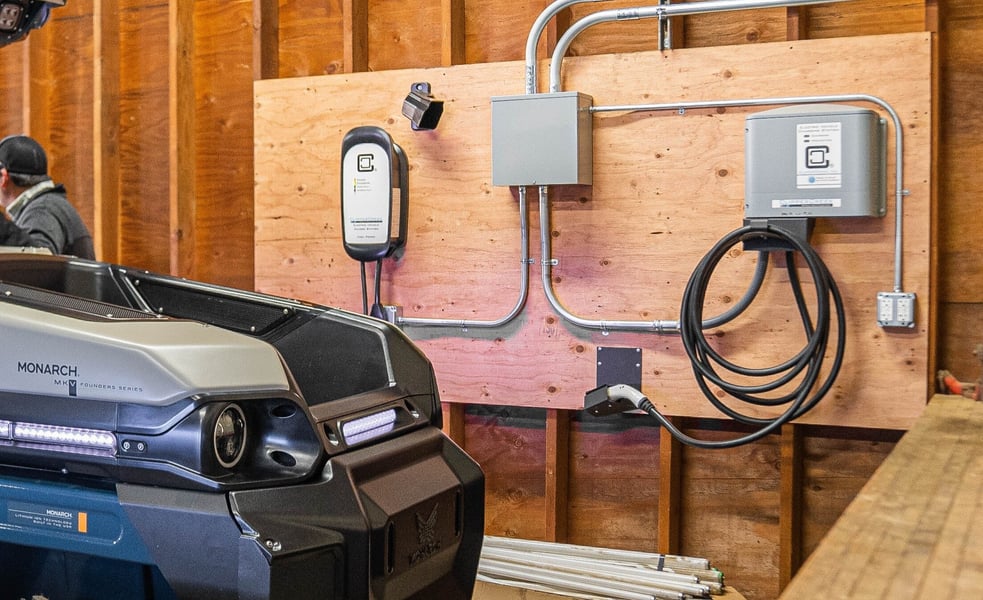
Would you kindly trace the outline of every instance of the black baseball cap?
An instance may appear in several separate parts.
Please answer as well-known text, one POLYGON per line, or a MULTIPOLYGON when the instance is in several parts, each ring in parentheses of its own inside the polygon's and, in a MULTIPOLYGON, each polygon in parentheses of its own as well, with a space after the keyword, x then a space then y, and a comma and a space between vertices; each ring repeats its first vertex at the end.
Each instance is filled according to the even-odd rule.
POLYGON ((47 160, 45 151, 37 141, 25 135, 11 135, 0 140, 0 167, 6 168, 10 173, 26 175, 47 175, 47 160))

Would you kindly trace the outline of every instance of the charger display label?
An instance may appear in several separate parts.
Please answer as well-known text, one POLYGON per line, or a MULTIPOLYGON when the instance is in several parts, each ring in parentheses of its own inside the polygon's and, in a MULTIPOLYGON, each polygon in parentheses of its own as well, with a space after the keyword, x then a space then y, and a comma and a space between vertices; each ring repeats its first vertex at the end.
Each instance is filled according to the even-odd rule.
POLYGON ((826 122, 822 123, 804 123, 796 125, 796 184, 798 189, 808 189, 839 188, 842 184, 842 124, 838 122, 826 122))
POLYGON ((392 184, 391 178, 392 168, 388 154, 383 147, 373 143, 359 143, 351 147, 343 158, 342 172, 344 177, 342 195, 342 208, 345 240, 349 244, 363 244, 368 245, 385 244, 389 243, 392 184))

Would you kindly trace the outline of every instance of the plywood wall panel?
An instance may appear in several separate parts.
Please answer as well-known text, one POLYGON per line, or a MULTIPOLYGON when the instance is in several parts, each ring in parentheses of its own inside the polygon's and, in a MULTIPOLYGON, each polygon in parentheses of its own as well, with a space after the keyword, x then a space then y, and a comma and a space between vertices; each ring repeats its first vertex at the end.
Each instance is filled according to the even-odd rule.
MULTIPOLYGON (((384 301, 402 306, 407 317, 495 318, 512 307, 517 277, 517 210, 512 190, 489 185, 489 97, 522 91, 522 63, 484 65, 257 83, 257 284, 262 290, 359 310, 358 268, 341 251, 338 171, 341 136, 352 126, 375 123, 388 129, 410 158, 411 196, 410 234, 405 258, 385 266, 384 301), (447 101, 443 120, 435 132, 413 132, 397 111, 408 84, 427 79, 447 101)), ((592 94, 596 105, 662 101, 826 93, 873 93, 892 101, 905 125, 907 174, 905 286, 919 295, 918 327, 911 333, 884 332, 875 325, 874 296, 892 284, 893 202, 887 217, 819 225, 814 241, 838 282, 849 306, 846 367, 829 397, 810 417, 817 422, 905 427, 921 410, 927 390, 928 276, 930 129, 930 55, 927 35, 747 46, 738 59, 726 48, 572 58, 564 64, 565 86, 592 94)), ((550 233, 558 263, 552 272, 558 296, 573 312, 604 319, 671 319, 677 315, 681 290, 700 257, 721 237, 741 224, 744 110, 596 116, 594 188, 564 190, 553 207, 550 233)), ((434 362, 445 401, 577 408, 594 384, 596 346, 645 347, 643 387, 658 407, 672 413, 714 417, 717 413, 698 395, 678 337, 580 330, 565 323, 546 304, 534 266, 532 291, 522 318, 498 332, 409 331, 434 362)), ((781 272, 765 287, 762 306, 751 311, 746 322, 726 327, 715 340, 739 362, 771 361, 800 334, 781 272)), ((742 294, 756 258, 737 249, 723 263, 723 287, 713 294, 714 306, 726 306, 742 294)), ((538 226, 533 226, 532 256, 538 256, 538 226)))

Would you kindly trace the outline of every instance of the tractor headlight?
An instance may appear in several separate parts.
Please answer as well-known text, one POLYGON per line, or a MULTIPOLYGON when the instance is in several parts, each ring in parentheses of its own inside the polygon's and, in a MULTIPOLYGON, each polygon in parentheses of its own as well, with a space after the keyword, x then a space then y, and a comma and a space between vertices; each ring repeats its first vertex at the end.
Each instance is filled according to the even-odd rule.
POLYGON ((221 411, 216 420, 213 431, 213 445, 216 458, 221 466, 227 468, 233 468, 242 457, 245 449, 247 436, 247 423, 242 409, 237 404, 229 404, 221 411))

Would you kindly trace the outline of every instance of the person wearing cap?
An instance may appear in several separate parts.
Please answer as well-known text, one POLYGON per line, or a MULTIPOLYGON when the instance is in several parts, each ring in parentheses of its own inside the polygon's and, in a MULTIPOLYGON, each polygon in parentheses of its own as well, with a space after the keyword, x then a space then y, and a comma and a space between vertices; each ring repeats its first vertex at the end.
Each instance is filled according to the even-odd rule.
POLYGON ((64 186, 53 182, 48 175, 46 153, 38 142, 26 135, 11 135, 0 140, 0 204, 5 209, 0 221, 0 245, 48 248, 53 254, 64 254, 89 259, 95 258, 92 236, 78 212, 68 200, 64 186))

